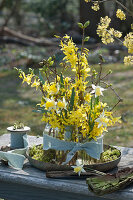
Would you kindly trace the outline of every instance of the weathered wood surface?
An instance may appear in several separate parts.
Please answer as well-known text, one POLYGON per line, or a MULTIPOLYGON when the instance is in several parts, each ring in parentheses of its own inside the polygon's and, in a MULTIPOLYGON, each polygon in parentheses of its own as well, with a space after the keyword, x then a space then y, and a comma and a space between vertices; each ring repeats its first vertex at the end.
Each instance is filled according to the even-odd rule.
MULTIPOLYGON (((120 191, 100 197, 96 197, 93 193, 89 192, 85 179, 84 180, 80 179, 47 179, 44 172, 30 166, 27 161, 24 166, 23 170, 16 170, 9 167, 6 167, 1 164, 0 167, 0 198, 15 200, 21 200, 23 199, 28 200, 33 199, 31 200, 37 199, 42 200, 40 199, 52 200, 57 199, 59 200, 63 198, 63 200, 72 199, 92 200, 109 199, 125 200, 125 199, 129 200, 133 200, 133 186, 131 186, 121 191, 120 191)), ((118 167, 120 169, 124 167, 133 167, 133 149, 129 148, 119 147, 122 151, 122 158, 120 163, 118 167)), ((0 137, 0 146, 9 144, 9 134, 6 134, 0 137)), ((30 145, 42 143, 42 138, 32 137, 34 136, 29 136, 30 145)))

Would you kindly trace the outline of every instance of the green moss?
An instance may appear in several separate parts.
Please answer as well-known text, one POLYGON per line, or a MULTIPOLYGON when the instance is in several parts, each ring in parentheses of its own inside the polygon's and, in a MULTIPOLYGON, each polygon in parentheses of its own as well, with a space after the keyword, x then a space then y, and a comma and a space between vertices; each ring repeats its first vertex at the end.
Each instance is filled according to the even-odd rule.
POLYGON ((110 149, 112 148, 109 149, 102 153, 101 157, 101 161, 103 162, 107 162, 115 160, 120 157, 121 154, 119 150, 117 149, 110 149))
MULTIPOLYGON (((30 149, 29 155, 34 159, 40 161, 46 162, 55 163, 58 161, 62 160, 62 155, 64 154, 58 154, 58 152, 54 150, 46 150, 48 151, 43 150, 43 145, 37 145, 39 146, 34 146, 31 148, 30 149)), ((120 157, 121 154, 119 150, 115 149, 113 148, 114 147, 110 148, 101 154, 101 159, 97 162, 102 163, 107 162, 115 160, 120 157)), ((86 156, 86 159, 89 159, 89 157, 87 154, 88 158, 86 156)), ((79 156, 81 157, 80 153, 79 151, 79 156)))
POLYGON ((56 151, 54 150, 46 150, 48 151, 43 150, 43 145, 39 145, 37 146, 33 146, 30 150, 29 155, 34 159, 39 161, 48 162, 54 162, 56 155, 56 151))

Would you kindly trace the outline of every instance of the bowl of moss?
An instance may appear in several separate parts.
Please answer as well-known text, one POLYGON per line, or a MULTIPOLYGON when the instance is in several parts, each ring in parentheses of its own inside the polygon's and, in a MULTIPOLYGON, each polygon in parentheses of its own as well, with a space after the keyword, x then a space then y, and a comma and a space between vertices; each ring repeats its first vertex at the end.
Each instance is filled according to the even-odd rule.
POLYGON ((76 154, 70 162, 66 165, 62 165, 62 162, 64 162, 66 158, 67 152, 52 150, 43 150, 43 145, 39 145, 31 147, 30 147, 27 152, 27 157, 31 165, 41 170, 48 171, 56 171, 69 170, 73 170, 72 165, 75 165, 77 159, 82 161, 83 166, 84 164, 84 169, 87 170, 87 168, 90 168, 98 170, 103 172, 108 171, 116 167, 120 161, 121 157, 121 151, 116 148, 108 145, 104 145, 104 151, 101 155, 100 160, 97 160, 91 157, 84 152, 86 151, 80 151, 76 153, 76 154))

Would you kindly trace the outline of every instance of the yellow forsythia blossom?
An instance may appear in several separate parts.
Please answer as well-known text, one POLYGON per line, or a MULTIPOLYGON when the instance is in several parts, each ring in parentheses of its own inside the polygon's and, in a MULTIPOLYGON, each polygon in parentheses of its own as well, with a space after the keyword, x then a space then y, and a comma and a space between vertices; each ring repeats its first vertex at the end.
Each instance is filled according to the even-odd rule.
POLYGON ((88 104, 91 100, 92 95, 89 93, 87 93, 84 98, 86 102, 87 100, 88 104))
POLYGON ((126 18, 126 16, 124 12, 120 9, 119 8, 116 12, 117 19, 118 18, 122 20, 125 20, 126 18))
POLYGON ((21 83, 27 82, 28 85, 30 85, 32 80, 31 80, 33 76, 32 74, 25 75, 24 71, 22 75, 23 75, 23 82, 21 83))
POLYGON ((40 82, 35 79, 31 86, 32 87, 36 87, 36 91, 40 85, 40 82))

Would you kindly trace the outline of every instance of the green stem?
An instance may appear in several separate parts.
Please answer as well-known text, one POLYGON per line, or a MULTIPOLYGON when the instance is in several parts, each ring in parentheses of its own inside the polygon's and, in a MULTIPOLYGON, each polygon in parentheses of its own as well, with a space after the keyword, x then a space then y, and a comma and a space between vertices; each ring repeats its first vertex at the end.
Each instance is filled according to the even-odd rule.
POLYGON ((82 42, 81 53, 82 56, 84 48, 84 44, 85 32, 85 28, 83 28, 83 33, 82 42))

